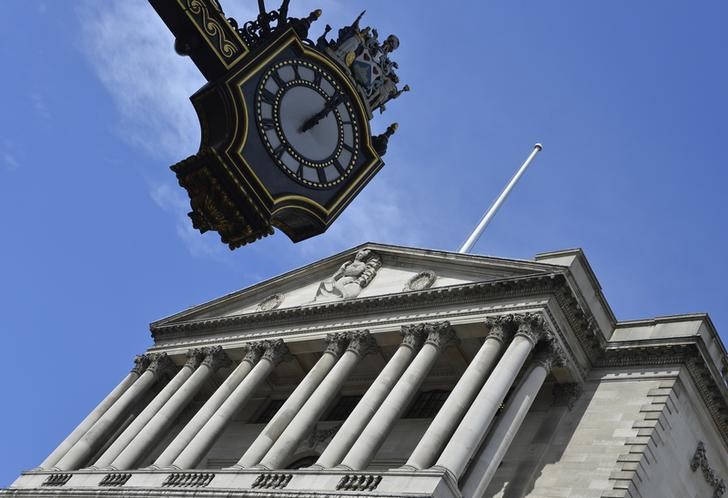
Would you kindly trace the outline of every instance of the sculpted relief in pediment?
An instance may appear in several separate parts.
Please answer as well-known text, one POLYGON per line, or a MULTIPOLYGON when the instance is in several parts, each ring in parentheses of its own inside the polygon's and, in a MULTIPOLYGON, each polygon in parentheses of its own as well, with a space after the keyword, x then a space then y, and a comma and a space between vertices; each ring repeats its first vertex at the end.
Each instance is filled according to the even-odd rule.
POLYGON ((321 282, 315 295, 314 302, 325 302, 356 298, 367 285, 373 280, 382 264, 380 256, 371 250, 364 249, 357 252, 354 258, 346 262, 328 279, 321 282))

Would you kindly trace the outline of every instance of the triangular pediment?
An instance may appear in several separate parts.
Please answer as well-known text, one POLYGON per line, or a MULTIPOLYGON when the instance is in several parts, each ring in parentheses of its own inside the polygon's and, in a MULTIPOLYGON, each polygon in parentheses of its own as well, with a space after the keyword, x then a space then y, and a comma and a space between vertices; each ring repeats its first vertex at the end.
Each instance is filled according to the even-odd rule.
POLYGON ((217 319, 280 309, 303 307, 325 303, 420 291, 428 289, 461 285, 545 273, 555 269, 552 265, 536 262, 378 244, 367 243, 223 297, 184 311, 154 323, 152 327, 198 320, 217 319))

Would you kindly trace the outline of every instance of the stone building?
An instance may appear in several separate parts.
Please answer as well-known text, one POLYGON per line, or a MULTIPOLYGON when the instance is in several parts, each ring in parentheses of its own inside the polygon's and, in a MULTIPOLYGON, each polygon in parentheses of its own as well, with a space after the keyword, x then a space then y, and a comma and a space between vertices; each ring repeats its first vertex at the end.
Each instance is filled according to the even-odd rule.
POLYGON ((728 469, 727 354, 708 316, 700 314, 617 322, 582 251, 570 250, 537 255, 533 262, 375 244, 365 244, 273 279, 152 323, 153 347, 134 360, 131 372, 37 468, 22 473, 3 496, 418 497, 549 497, 718 498, 724 495, 728 469))

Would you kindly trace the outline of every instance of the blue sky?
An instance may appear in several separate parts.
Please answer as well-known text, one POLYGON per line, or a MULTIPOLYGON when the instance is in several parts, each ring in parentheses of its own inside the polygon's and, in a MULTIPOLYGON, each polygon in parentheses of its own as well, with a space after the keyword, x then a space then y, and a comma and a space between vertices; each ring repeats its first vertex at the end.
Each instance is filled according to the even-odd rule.
MULTIPOLYGON (((294 246, 282 233, 230 253, 212 234, 200 235, 188 224, 186 197, 167 167, 197 150, 200 131, 188 97, 204 83, 192 62, 173 53, 171 35, 144 0, 55 2, 6 0, 0 23, 2 110, 0 117, 0 211, 3 215, 0 251, 0 306, 4 355, 0 370, 4 409, 0 413, 0 486, 8 485, 22 469, 35 467, 131 368, 133 356, 150 346, 149 322, 366 241, 456 250, 538 140, 545 148, 475 248, 474 253, 530 259, 538 252, 583 247, 619 320, 692 312, 709 312, 725 342, 728 332, 725 281, 728 277, 728 252, 725 147, 728 130, 728 71, 725 62, 727 4, 723 2, 537 1, 480 2, 293 0, 292 11, 303 15, 320 6, 325 13, 314 35, 327 23, 340 27, 366 7, 366 20, 384 33, 395 32, 403 42, 396 54, 402 80, 414 90, 393 103, 373 125, 380 132, 393 120, 400 124, 380 173, 326 234, 294 246)), ((227 12, 242 21, 250 16, 254 2, 222 0, 227 12)))

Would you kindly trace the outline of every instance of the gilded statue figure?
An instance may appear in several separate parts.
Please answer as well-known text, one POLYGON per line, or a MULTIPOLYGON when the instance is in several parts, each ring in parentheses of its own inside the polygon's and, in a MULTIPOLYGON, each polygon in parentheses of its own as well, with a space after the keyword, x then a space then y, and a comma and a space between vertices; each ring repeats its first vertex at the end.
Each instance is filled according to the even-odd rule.
POLYGON ((363 288, 367 286, 375 276, 381 264, 381 258, 367 249, 362 249, 355 255, 354 259, 346 262, 336 271, 332 277, 321 282, 317 291, 314 301, 321 302, 355 298, 359 295, 363 288))

